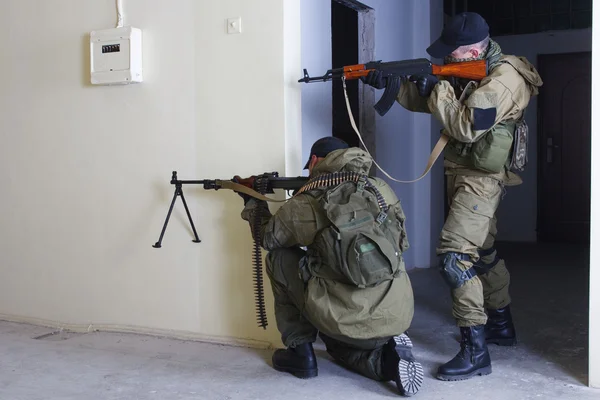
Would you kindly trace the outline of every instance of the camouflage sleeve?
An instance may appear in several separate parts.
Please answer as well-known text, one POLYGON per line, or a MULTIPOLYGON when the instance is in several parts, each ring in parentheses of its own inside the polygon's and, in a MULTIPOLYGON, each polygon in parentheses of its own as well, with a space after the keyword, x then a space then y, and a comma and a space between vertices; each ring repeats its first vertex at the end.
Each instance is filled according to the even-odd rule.
POLYGON ((296 246, 306 246, 312 243, 316 234, 322 227, 323 223, 318 216, 313 199, 309 196, 300 195, 289 200, 273 215, 270 212, 267 203, 263 201, 259 201, 253 198, 249 200, 242 212, 242 218, 250 223, 251 231, 254 232, 255 216, 257 212, 261 212, 260 227, 260 238, 256 238, 265 250, 270 251, 277 248, 282 248, 296 246))
POLYGON ((449 81, 440 81, 433 90, 428 100, 428 104, 433 116, 441 122, 449 136, 463 143, 471 143, 476 141, 498 122, 504 119, 512 110, 514 104, 510 91, 500 82, 494 79, 490 79, 479 86, 467 99, 463 105, 456 97, 454 90, 449 81))
POLYGON ((404 79, 400 88, 397 98, 397 102, 401 105, 406 109, 410 111, 417 112, 426 113, 430 114, 431 112, 427 103, 427 99, 419 95, 417 88, 415 84, 404 79))

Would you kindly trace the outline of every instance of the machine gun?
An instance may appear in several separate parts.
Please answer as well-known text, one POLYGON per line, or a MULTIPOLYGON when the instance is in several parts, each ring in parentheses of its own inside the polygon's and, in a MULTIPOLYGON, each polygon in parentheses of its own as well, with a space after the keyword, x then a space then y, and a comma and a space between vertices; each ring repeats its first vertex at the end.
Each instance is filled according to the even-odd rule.
POLYGON ((352 65, 328 70, 325 75, 317 77, 310 77, 306 69, 304 69, 304 77, 297 81, 306 83, 315 82, 323 82, 335 79, 352 80, 367 76, 373 70, 381 71, 383 78, 387 78, 387 85, 381 98, 374 108, 381 116, 386 114, 394 103, 400 88, 401 80, 411 75, 430 74, 440 76, 480 80, 487 76, 488 70, 487 60, 468 61, 443 65, 435 65, 430 61, 424 58, 409 60, 405 60, 389 62, 373 61, 363 64, 352 65))
MULTIPOLYGON (((177 197, 181 197, 187 215, 194 234, 193 242, 198 243, 202 242, 199 238, 183 193, 183 185, 202 185, 204 189, 209 190, 229 189, 247 194, 261 200, 276 202, 280 201, 265 196, 263 194, 274 193, 274 189, 281 189, 296 192, 308 182, 309 177, 279 177, 277 172, 266 173, 242 179, 237 176, 230 180, 221 180, 217 179, 211 180, 178 180, 177 171, 173 171, 170 183, 175 185, 175 191, 159 239, 152 247, 161 248, 164 235, 177 197)), ((266 311, 264 301, 264 296, 262 272, 262 261, 261 248, 259 240, 260 230, 259 224, 255 223, 255 232, 251 232, 254 240, 253 249, 253 268, 257 318, 259 326, 266 330, 267 322, 266 311)), ((258 211, 255 215, 255 222, 260 221, 262 215, 258 211)))

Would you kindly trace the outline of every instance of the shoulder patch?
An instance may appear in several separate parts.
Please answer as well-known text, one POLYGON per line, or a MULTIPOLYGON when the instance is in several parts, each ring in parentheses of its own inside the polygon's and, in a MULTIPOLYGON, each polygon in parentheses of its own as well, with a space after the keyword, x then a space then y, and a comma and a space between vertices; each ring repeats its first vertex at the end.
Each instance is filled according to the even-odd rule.
POLYGON ((496 119, 497 111, 495 107, 491 108, 484 109, 480 108, 473 108, 473 127, 475 131, 482 130, 486 130, 490 128, 494 125, 495 119, 496 119))

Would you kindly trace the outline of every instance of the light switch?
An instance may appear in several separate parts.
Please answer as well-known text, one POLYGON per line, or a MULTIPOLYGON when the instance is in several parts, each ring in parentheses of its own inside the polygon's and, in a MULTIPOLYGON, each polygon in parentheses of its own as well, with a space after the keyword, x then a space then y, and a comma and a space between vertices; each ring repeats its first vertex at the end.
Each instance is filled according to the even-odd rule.
POLYGON ((228 34, 236 34, 241 33, 241 17, 237 17, 239 18, 231 18, 227 20, 227 30, 228 34))

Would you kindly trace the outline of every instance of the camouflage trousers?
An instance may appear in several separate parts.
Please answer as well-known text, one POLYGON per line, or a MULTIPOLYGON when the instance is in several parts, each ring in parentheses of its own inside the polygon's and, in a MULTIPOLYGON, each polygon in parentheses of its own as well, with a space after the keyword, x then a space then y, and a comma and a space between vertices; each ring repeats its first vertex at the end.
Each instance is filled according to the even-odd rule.
POLYGON ((335 360, 347 368, 374 380, 385 381, 382 369, 382 357, 383 347, 390 338, 384 338, 368 340, 360 340, 349 338, 340 339, 331 337, 325 332, 321 330, 316 321, 304 312, 306 285, 299 272, 299 267, 305 253, 301 248, 274 249, 266 256, 266 271, 271 283, 274 299, 275 316, 278 329, 280 331, 283 344, 287 347, 294 347, 300 344, 316 342, 317 333, 326 345, 327 351, 335 360))
POLYGON ((485 324, 487 320, 485 309, 496 309, 504 307, 510 303, 509 289, 510 275, 503 260, 499 256, 494 246, 497 229, 496 211, 499 205, 504 189, 500 181, 491 177, 460 175, 447 175, 447 191, 450 210, 441 233, 437 254, 441 255, 450 252, 467 255, 467 259, 458 261, 460 267, 464 272, 475 266, 476 275, 462 286, 451 290, 453 305, 453 314, 458 326, 463 327, 485 324))

